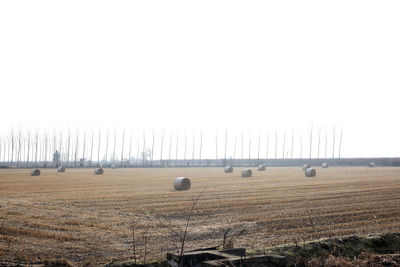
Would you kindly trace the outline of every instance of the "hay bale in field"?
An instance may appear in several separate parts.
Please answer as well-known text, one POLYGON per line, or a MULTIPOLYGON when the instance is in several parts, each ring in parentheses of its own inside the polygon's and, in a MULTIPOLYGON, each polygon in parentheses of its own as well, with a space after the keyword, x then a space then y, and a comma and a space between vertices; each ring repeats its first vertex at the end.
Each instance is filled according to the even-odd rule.
POLYGON ((302 168, 304 171, 309 168, 310 168, 310 165, 308 164, 304 164, 302 168))
POLYGON ((368 165, 368 167, 375 167, 376 166, 374 162, 369 162, 368 165))
POLYGON ((188 178, 184 177, 177 177, 174 182, 174 188, 177 190, 189 190, 191 186, 191 182, 188 178))
POLYGON ((64 166, 60 166, 59 168, 58 166, 57 172, 62 173, 64 173, 66 169, 64 166))
POLYGON ((265 171, 266 170, 266 166, 262 164, 258 166, 258 171, 265 171))
POLYGON ((252 170, 250 169, 243 169, 241 173, 242 177, 252 177, 252 170))
POLYGON ((96 166, 96 168, 103 168, 102 164, 101 163, 97 163, 96 166))
POLYGON ((101 175, 105 173, 104 172, 103 168, 96 168, 94 173, 97 175, 101 175))
POLYGON ((323 164, 322 162, 322 168, 328 168, 328 163, 324 162, 323 164))
POLYGON ((233 167, 231 166, 227 166, 224 168, 224 172, 227 173, 232 173, 233 171, 233 167))
POLYGON ((316 175, 316 170, 312 168, 307 168, 305 171, 305 175, 308 177, 315 177, 316 175))
POLYGON ((36 168, 37 169, 33 169, 31 172, 31 176, 40 176, 41 172, 40 170, 36 168))

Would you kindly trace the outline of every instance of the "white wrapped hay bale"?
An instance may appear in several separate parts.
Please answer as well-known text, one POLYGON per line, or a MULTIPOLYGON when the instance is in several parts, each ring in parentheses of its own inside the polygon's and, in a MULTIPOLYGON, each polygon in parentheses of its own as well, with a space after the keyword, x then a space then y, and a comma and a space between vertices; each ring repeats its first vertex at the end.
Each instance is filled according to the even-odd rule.
POLYGON ((265 171, 266 170, 266 166, 262 164, 258 166, 258 171, 265 171))
POLYGON ((252 170, 250 169, 243 169, 241 173, 242 177, 252 177, 252 170))
POLYGON ((324 162, 323 164, 322 162, 322 168, 328 168, 328 163, 324 162))
POLYGON ((316 170, 312 168, 307 168, 305 171, 305 175, 308 177, 315 177, 316 175, 316 170))
POLYGON ((37 169, 33 169, 31 172, 31 176, 40 176, 41 175, 41 171, 40 170, 36 168, 37 169))
POLYGON ((303 168, 304 171, 309 168, 310 168, 310 165, 308 164, 304 164, 302 168, 303 168))
POLYGON ((57 172, 62 173, 64 173, 66 169, 64 166, 60 166, 59 168, 58 166, 57 172))
POLYGON ((371 167, 375 167, 376 166, 374 162, 369 162, 368 166, 371 167))
POLYGON ((227 166, 224 168, 224 172, 227 173, 232 173, 233 171, 233 167, 231 166, 227 166))
POLYGON ((96 168, 94 173, 97 175, 101 175, 105 173, 104 172, 103 168, 96 168))
POLYGON ((177 177, 174 182, 174 188, 177 190, 189 190, 191 186, 191 183, 189 179, 185 177, 177 177))

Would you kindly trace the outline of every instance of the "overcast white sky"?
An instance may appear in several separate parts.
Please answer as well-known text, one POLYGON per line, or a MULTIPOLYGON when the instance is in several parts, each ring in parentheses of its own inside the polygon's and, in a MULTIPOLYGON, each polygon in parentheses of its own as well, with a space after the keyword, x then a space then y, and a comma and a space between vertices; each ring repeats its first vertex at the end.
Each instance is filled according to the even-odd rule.
POLYGON ((29 128, 124 128, 141 133, 143 129, 190 130, 219 131, 223 134, 225 127, 231 132, 286 131, 304 132, 313 125, 331 130, 334 125, 343 129, 343 156, 399 156, 400 146, 399 102, 400 76, 400 1, 345 1, 0 1, 0 47, 1 133, 7 133, 11 126, 29 128))

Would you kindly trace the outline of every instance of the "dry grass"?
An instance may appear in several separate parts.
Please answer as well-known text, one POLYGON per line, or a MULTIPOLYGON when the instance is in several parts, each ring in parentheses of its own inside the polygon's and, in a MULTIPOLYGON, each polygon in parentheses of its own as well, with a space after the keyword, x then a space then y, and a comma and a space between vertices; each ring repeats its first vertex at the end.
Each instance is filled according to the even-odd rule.
POLYGON ((400 168, 317 168, 317 178, 306 178, 300 167, 292 168, 268 168, 266 172, 258 172, 255 168, 252 178, 243 179, 237 167, 232 174, 225 174, 223 169, 199 168, 175 169, 106 169, 103 176, 94 175, 92 169, 68 169, 66 173, 57 173, 55 169, 43 170, 40 177, 31 177, 28 170, 0 170, 0 258, 18 258, 22 254, 33 260, 48 258, 63 258, 82 264, 86 262, 104 263, 117 258, 132 259, 132 220, 135 220, 137 256, 143 258, 144 250, 141 236, 148 227, 147 248, 147 259, 158 259, 168 251, 176 250, 176 243, 184 225, 193 200, 206 185, 207 189, 197 204, 191 223, 185 247, 189 249, 222 245, 224 232, 229 225, 235 231, 245 232, 235 240, 237 246, 256 248, 294 242, 301 242, 312 238, 331 237, 341 235, 400 231, 400 168), (174 191, 173 182, 177 176, 190 177, 193 187, 188 191, 174 191))

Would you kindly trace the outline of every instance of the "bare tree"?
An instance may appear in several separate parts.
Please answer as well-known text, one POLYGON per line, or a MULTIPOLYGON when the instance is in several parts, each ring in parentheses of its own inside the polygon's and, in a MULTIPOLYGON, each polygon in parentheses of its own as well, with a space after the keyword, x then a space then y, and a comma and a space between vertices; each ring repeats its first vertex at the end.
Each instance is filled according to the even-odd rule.
POLYGON ((199 153, 199 166, 201 166, 202 153, 203 139, 203 131, 201 130, 200 134, 200 138, 199 153))
POLYGON ((332 158, 334 158, 335 154, 335 143, 336 139, 335 141, 336 137, 336 128, 334 125, 333 130, 333 145, 332 154, 332 158))
POLYGON ((293 155, 294 143, 294 131, 292 128, 292 132, 291 147, 291 159, 293 159, 293 155))
POLYGON ((168 159, 168 167, 170 167, 171 160, 172 144, 172 132, 170 132, 169 148, 168 159))
POLYGON ((48 146, 48 141, 49 133, 48 135, 47 131, 45 131, 44 142, 44 152, 43 159, 44 165, 46 168, 47 164, 47 160, 48 146))
POLYGON ((115 164, 115 155, 116 151, 117 135, 117 131, 115 127, 114 130, 114 140, 113 153, 112 160, 112 164, 115 164))
POLYGON ((161 136, 160 152, 160 165, 162 165, 163 155, 164 137, 165 139, 165 131, 163 128, 161 136))
POLYGON ((12 127, 11 134, 11 154, 10 165, 11 167, 13 163, 14 149, 14 130, 12 127))
POLYGON ((143 158, 143 162, 142 166, 145 166, 145 157, 146 159, 145 151, 146 153, 145 149, 146 141, 145 131, 143 131, 143 151, 142 149, 143 153, 142 151, 143 155, 142 154, 143 158))
POLYGON ((121 158, 120 163, 122 168, 123 160, 124 150, 125 134, 125 129, 123 129, 122 138, 121 153, 121 158))
POLYGON ((154 153, 155 137, 154 130, 153 128, 152 135, 152 142, 151 157, 151 166, 153 166, 154 153))
POLYGON ((36 130, 35 135, 35 167, 37 166, 38 162, 38 147, 39 135, 38 130, 36 130))
POLYGON ((98 144, 97 159, 97 164, 100 164, 100 157, 101 141, 101 131, 99 127, 98 134, 98 144))
POLYGON ((131 164, 131 160, 132 144, 132 133, 130 133, 130 137, 129 148, 128 165, 130 168, 131 164))
POLYGON ((83 162, 85 158, 86 144, 86 131, 87 131, 85 128, 83 135, 83 146, 82 157, 83 162))
POLYGON ((70 147, 71 143, 70 145, 71 138, 70 129, 68 129, 68 134, 67 149, 67 161, 66 165, 69 166, 70 152, 70 147))
POLYGON ((328 144, 328 135, 325 129, 325 160, 327 158, 327 154, 328 144))
POLYGON ((94 132, 92 128, 91 142, 90 157, 89 166, 92 167, 93 153, 94 137, 94 132))
POLYGON ((105 165, 107 165, 108 159, 108 154, 109 138, 109 129, 107 129, 106 142, 105 158, 105 165))
POLYGON ((301 134, 300 136, 300 159, 302 159, 302 153, 303 141, 302 143, 303 139, 301 134))
POLYGON ((224 164, 226 164, 227 147, 228 132, 227 128, 225 134, 225 140, 224 155, 224 164))
POLYGON ((62 163, 63 158, 62 157, 63 148, 62 150, 63 139, 63 135, 61 131, 60 135, 59 148, 60 159, 60 163, 62 163))
POLYGON ((26 163, 26 167, 29 167, 30 153, 30 132, 28 129, 27 138, 27 150, 26 163))
POLYGON ((18 135, 18 143, 17 158, 17 167, 19 167, 21 152, 22 144, 21 146, 22 140, 22 129, 20 128, 18 135))
POLYGON ((74 166, 75 168, 77 164, 77 160, 79 149, 79 133, 77 130, 76 139, 75 149, 74 162, 74 166))
POLYGON ((318 130, 318 142, 317 155, 318 160, 320 157, 320 140, 321 126, 320 126, 318 130))
POLYGON ((283 135, 283 153, 282 157, 284 160, 285 156, 285 152, 286 138, 286 132, 284 132, 283 135))
POLYGON ((341 157, 341 147, 342 143, 343 129, 341 129, 340 137, 339 144, 338 158, 340 159, 341 157))

